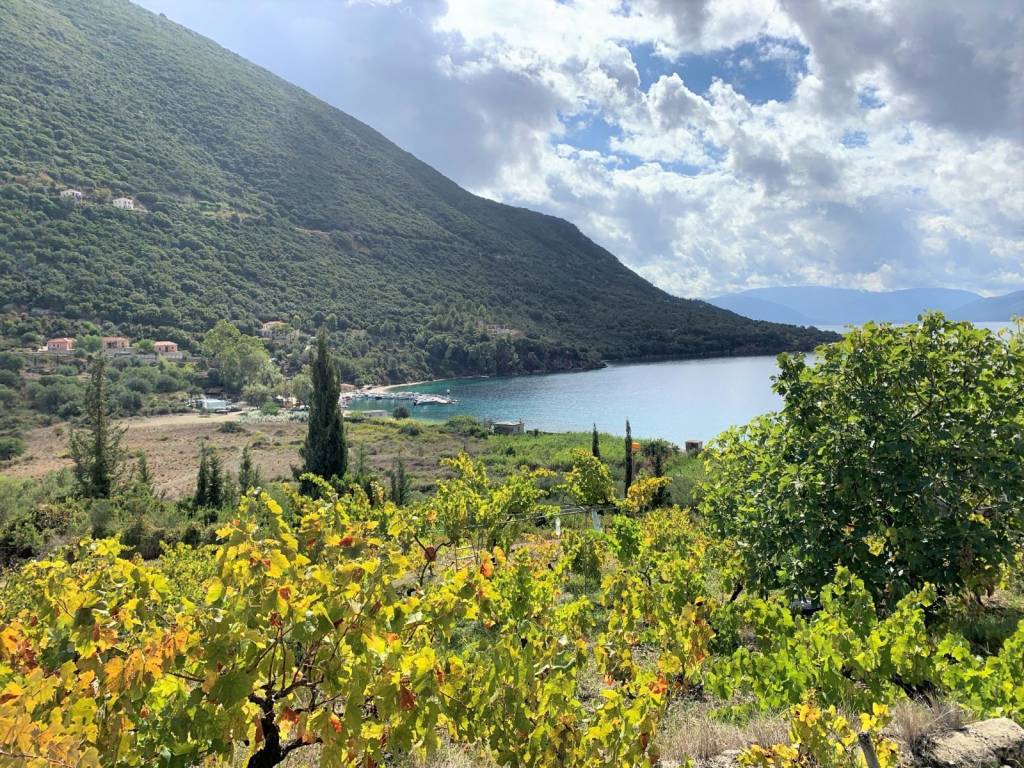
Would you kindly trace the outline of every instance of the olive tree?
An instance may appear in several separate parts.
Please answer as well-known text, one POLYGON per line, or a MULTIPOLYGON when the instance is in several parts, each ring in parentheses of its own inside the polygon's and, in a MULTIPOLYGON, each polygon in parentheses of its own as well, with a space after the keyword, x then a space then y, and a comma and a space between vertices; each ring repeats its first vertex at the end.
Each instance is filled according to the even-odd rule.
POLYGON ((868 325, 817 351, 816 361, 783 354, 773 387, 785 399, 782 410, 720 435, 707 454, 703 510, 724 535, 734 541, 749 586, 762 591, 783 586, 792 596, 814 597, 842 564, 858 574, 881 602, 888 604, 928 581, 944 594, 990 586, 1022 540, 1024 521, 1024 341, 1020 328, 1002 335, 930 314, 907 326, 868 325))

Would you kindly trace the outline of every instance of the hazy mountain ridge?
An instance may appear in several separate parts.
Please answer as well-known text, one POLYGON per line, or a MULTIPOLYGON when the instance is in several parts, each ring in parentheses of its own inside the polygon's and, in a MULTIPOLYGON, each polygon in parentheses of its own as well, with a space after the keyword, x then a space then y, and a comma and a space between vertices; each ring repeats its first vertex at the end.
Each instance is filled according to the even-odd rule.
POLYGON ((884 322, 911 322, 927 310, 939 310, 951 317, 981 321, 1005 321, 1017 314, 1024 314, 1024 290, 999 297, 987 298, 966 290, 935 288, 922 288, 883 292, 812 286, 753 289, 711 298, 709 303, 753 319, 819 325, 861 324, 869 321, 884 322))
POLYGON ((0 280, 0 306, 50 309, 68 317, 105 320, 133 333, 156 332, 186 341, 224 316, 242 325, 283 317, 310 329, 323 323, 334 332, 343 358, 364 376, 380 379, 586 367, 600 359, 745 354, 809 348, 831 336, 802 329, 752 322, 703 303, 675 298, 644 281, 566 221, 475 197, 356 120, 200 36, 123 0, 8 0, 0 20, 0 280), (110 200, 125 194, 141 204, 136 212, 116 211, 110 200), (58 198, 65 186, 82 190, 85 202, 77 207, 58 198), (488 327, 511 329, 496 336, 488 327))
POLYGON ((960 307, 952 313, 955 318, 980 322, 1006 321, 1014 317, 1024 317, 1024 289, 1000 296, 979 299, 964 305, 960 307))

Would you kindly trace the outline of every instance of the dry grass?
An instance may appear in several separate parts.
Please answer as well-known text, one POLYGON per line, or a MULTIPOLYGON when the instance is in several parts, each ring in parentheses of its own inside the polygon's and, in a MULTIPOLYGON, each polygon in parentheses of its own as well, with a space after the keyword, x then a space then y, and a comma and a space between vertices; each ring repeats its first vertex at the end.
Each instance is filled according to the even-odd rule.
POLYGON ((698 705, 691 705, 684 708, 677 708, 670 711, 662 723, 662 729, 658 739, 658 747, 663 759, 685 763, 687 756, 699 762, 705 762, 727 750, 742 749, 752 744, 769 745, 786 741, 788 732, 788 725, 784 719, 776 717, 761 717, 742 725, 720 722, 712 719, 708 708, 698 705))
MULTIPOLYGON (((408 757, 393 763, 389 762, 385 768, 498 768, 490 758, 478 752, 451 745, 443 745, 434 755, 424 759, 408 757)), ((292 752, 284 761, 281 768, 316 768, 320 765, 321 749, 319 745, 311 745, 292 752)), ((229 768, 244 768, 247 761, 241 746, 229 768)))
POLYGON ((948 701, 928 700, 909 700, 891 707, 891 720, 885 734, 898 741, 912 752, 918 753, 929 737, 939 733, 959 729, 971 721, 970 716, 956 704, 948 701))

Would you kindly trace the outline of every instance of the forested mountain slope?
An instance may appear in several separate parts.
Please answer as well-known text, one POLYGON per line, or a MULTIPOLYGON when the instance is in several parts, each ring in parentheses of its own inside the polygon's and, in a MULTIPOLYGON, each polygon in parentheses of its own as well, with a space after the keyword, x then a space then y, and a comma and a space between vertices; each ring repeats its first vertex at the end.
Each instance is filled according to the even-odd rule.
POLYGON ((566 221, 485 200, 468 193, 367 126, 193 32, 122 0, 3 0, 0 16, 0 304, 10 309, 51 309, 63 317, 106 321, 131 334, 156 333, 185 341, 225 317, 247 327, 261 320, 284 318, 308 329, 324 323, 334 334, 347 368, 364 379, 573 368, 599 360, 659 355, 698 356, 802 350, 830 337, 816 331, 751 321, 701 302, 676 299, 644 281, 566 221), (136 211, 119 210, 110 203, 122 195, 136 200, 136 211), (82 191, 80 205, 59 197, 65 187, 82 191))

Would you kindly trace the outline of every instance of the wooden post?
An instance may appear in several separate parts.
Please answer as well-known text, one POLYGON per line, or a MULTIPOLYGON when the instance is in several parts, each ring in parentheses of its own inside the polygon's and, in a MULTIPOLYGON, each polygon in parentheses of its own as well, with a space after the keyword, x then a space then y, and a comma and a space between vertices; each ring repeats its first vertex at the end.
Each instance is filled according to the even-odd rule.
POLYGON ((869 734, 861 731, 858 735, 858 741, 866 762, 868 768, 880 768, 879 760, 876 754, 869 734))

